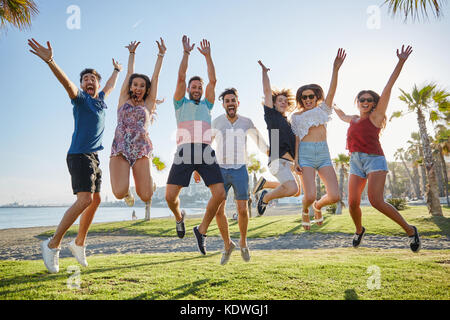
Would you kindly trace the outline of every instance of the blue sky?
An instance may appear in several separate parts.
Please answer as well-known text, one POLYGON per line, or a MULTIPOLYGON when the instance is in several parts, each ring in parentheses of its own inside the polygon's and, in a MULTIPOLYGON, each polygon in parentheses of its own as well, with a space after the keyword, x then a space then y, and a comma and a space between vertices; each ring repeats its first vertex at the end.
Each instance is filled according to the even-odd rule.
MULTIPOLYGON (((0 138, 0 204, 16 201, 24 203, 66 203, 74 201, 65 160, 73 129, 72 107, 66 93, 43 62, 28 52, 27 39, 33 37, 40 42, 51 41, 54 51, 54 59, 73 81, 78 84, 79 72, 86 67, 94 67, 101 73, 105 82, 113 70, 111 59, 114 58, 126 66, 128 50, 123 47, 133 40, 142 41, 136 56, 136 72, 151 75, 157 54, 156 40, 163 36, 167 49, 159 83, 159 98, 165 98, 166 102, 158 106, 158 119, 149 131, 157 155, 170 167, 175 146, 174 136, 176 124, 172 101, 182 51, 181 38, 186 33, 197 45, 204 37, 210 41, 218 79, 216 97, 223 89, 233 86, 239 90, 241 105, 239 113, 252 118, 257 127, 267 136, 261 104, 262 98, 261 72, 257 60, 261 59, 271 70, 270 75, 273 86, 290 88, 294 90, 307 83, 318 83, 327 91, 330 80, 332 64, 338 48, 343 46, 349 54, 341 70, 335 103, 348 113, 355 113, 354 97, 361 89, 372 89, 381 93, 397 61, 395 50, 403 44, 411 44, 414 50, 394 88, 388 113, 407 108, 398 100, 399 88, 410 90, 413 85, 433 81, 448 89, 450 82, 450 68, 448 35, 450 30, 449 6, 444 7, 444 18, 438 21, 432 19, 426 23, 406 24, 399 18, 391 19, 385 6, 381 7, 379 29, 368 28, 372 15, 367 11, 370 6, 382 4, 382 0, 358 1, 346 0, 340 1, 252 0, 213 1, 209 0, 167 1, 37 1, 39 13, 34 19, 30 30, 20 31, 11 28, 0 35, 0 90, 1 97, 0 138), (66 24, 71 15, 66 12, 70 5, 77 5, 81 12, 80 29, 70 30, 66 24)), ((116 89, 107 100, 108 110, 103 144, 106 149, 99 154, 104 175, 102 195, 113 199, 109 179, 109 156, 117 119, 118 92, 124 77, 122 72, 116 89)), ((418 131, 415 117, 411 115, 389 123, 381 139, 388 160, 392 160, 395 150, 405 145, 412 131, 418 131)), ((332 157, 345 152, 345 144, 347 125, 334 116, 328 127, 328 140, 332 157)), ((196 51, 190 57, 188 76, 199 75, 207 79, 206 66, 203 56, 196 51)), ((161 173, 152 172, 158 186, 164 185, 170 168, 161 173)), ((213 118, 224 113, 221 104, 216 100, 213 118)), ((266 164, 266 158, 259 153, 259 158, 266 164)))

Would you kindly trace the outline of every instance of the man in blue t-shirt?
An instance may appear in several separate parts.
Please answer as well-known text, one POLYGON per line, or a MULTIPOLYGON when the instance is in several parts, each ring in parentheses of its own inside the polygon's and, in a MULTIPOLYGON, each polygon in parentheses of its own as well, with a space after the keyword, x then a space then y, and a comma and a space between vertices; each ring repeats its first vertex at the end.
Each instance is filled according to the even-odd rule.
POLYGON ((67 157, 67 164, 71 176, 73 192, 77 197, 76 201, 66 212, 52 237, 41 243, 44 264, 50 273, 55 273, 59 271, 59 255, 61 241, 67 231, 81 214, 78 236, 68 245, 71 252, 82 266, 87 266, 85 251, 85 242, 88 230, 92 222, 95 213, 101 201, 100 196, 101 173, 97 151, 103 150, 102 141, 104 130, 105 109, 107 108, 104 100, 114 89, 119 73, 123 67, 113 59, 114 72, 101 92, 99 92, 101 76, 93 69, 84 69, 80 75, 80 84, 81 90, 70 80, 54 61, 52 47, 48 41, 46 47, 42 46, 36 40, 32 39, 27 41, 31 48, 31 52, 45 61, 55 76, 65 89, 73 105, 74 131, 67 157))

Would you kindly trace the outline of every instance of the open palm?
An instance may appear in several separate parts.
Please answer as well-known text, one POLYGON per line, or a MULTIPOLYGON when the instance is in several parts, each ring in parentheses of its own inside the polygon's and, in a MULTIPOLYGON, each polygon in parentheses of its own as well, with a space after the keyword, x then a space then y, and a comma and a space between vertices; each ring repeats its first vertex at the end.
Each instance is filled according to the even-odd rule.
POLYGON ((344 49, 340 48, 339 47, 337 55, 334 62, 334 68, 339 69, 342 65, 346 57, 346 53, 344 49))
POLYGON ((28 42, 29 46, 33 49, 29 51, 31 52, 39 57, 46 62, 49 62, 53 57, 53 51, 49 41, 47 41, 47 48, 44 47, 40 44, 34 39, 29 39, 28 42))
POLYGON ((403 44, 400 53, 398 49, 397 50, 397 56, 399 59, 400 60, 405 61, 407 60, 409 56, 412 52, 413 51, 411 46, 407 46, 406 50, 404 47, 404 45, 403 44))
POLYGON ((135 53, 135 52, 137 48, 140 44, 142 42, 132 41, 128 46, 124 46, 129 50, 130 53, 135 53))
POLYGON ((211 54, 210 42, 204 39, 203 39, 201 43, 200 44, 200 48, 198 48, 199 51, 202 55, 207 56, 211 54))

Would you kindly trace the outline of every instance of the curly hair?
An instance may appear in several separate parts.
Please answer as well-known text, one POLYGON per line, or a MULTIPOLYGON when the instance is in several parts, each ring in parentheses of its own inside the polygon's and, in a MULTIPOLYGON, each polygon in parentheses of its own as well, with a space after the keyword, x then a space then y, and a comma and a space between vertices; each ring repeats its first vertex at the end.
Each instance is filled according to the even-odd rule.
POLYGON ((278 96, 284 96, 286 97, 288 102, 288 106, 286 111, 289 113, 293 112, 295 108, 295 97, 291 90, 289 89, 272 89, 272 101, 274 106, 278 96))

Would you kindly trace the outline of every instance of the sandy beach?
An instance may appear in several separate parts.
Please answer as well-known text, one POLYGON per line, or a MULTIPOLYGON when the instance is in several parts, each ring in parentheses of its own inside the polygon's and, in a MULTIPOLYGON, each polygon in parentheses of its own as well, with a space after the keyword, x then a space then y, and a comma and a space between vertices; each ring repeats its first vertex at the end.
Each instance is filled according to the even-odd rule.
MULTIPOLYGON (((187 237, 183 239, 163 237, 133 236, 117 236, 93 234, 88 236, 86 251, 87 255, 108 254, 129 254, 152 253, 185 252, 198 252, 194 237, 187 237)), ((304 249, 318 249, 351 248, 352 235, 337 233, 332 234, 310 233, 301 233, 303 234, 259 239, 249 239, 248 242, 250 250, 304 249)), ((46 238, 38 236, 47 230, 55 230, 54 226, 42 227, 10 229, 0 230, 0 260, 36 260, 41 259, 40 242, 46 238)), ((362 247, 385 249, 408 249, 407 237, 401 237, 374 235, 367 235, 364 239, 362 247)), ((450 249, 450 239, 422 239, 422 249, 435 250, 450 249)), ((208 237, 206 243, 208 252, 223 251, 223 243, 220 237, 208 237)), ((267 215, 276 215, 297 214, 292 205, 284 207, 279 207, 275 210, 268 209, 267 215)), ((67 245, 74 237, 64 237, 60 258, 72 257, 67 245)), ((238 245, 240 239, 232 239, 238 245)), ((187 234, 192 230, 187 230, 187 234)))

